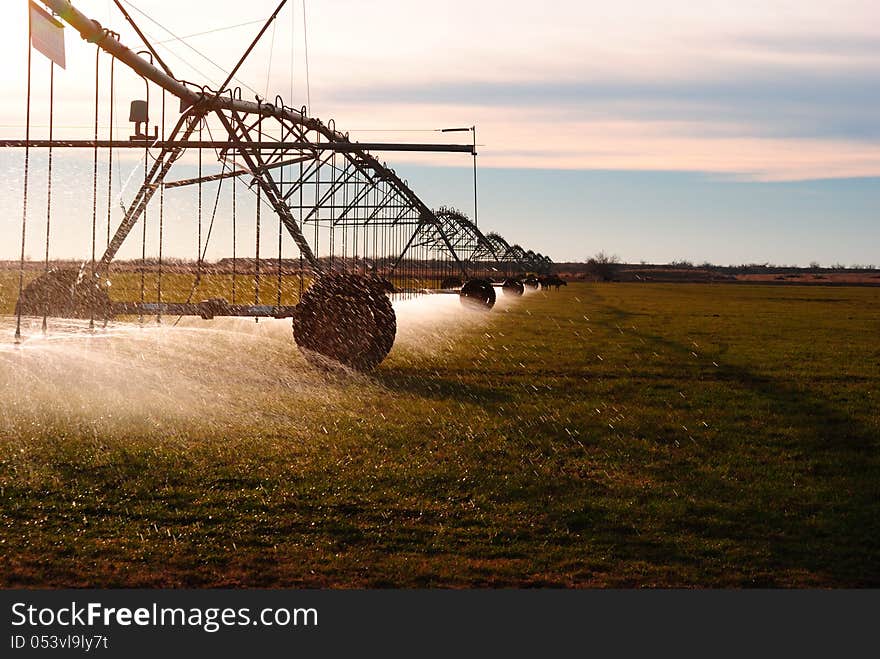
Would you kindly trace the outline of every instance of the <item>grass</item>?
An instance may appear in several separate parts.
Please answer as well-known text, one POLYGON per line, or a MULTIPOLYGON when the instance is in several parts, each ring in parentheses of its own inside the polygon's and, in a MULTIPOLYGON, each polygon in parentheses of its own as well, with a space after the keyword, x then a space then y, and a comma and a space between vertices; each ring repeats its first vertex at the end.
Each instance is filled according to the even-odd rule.
MULTIPOLYGON (((195 320, 194 328, 136 333, 62 349, 0 352, 0 380, 6 393, 0 418, 0 574, 3 586, 286 586, 379 587, 586 586, 879 586, 880 577, 880 289, 708 285, 576 284, 558 293, 535 293, 479 319, 465 312, 425 320, 412 332, 401 319, 401 342, 371 376, 314 372, 295 351, 287 324, 238 322, 228 328, 195 320)), ((2 280, 5 305, 13 298, 9 276, 2 280)))

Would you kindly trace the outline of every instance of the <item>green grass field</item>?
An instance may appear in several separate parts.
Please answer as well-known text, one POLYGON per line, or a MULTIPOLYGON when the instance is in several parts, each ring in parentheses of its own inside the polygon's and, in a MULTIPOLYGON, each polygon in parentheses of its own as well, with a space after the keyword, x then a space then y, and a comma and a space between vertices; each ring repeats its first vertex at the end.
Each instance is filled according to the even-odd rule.
MULTIPOLYGON (((313 371, 296 351, 286 321, 184 321, 176 328, 121 326, 56 339, 35 337, 14 349, 8 316, 0 359, 0 577, 3 586, 307 586, 356 587, 611 586, 880 586, 880 288, 713 285, 576 284, 558 293, 534 293, 483 316, 458 309, 455 299, 417 301, 400 313, 400 338, 388 359, 371 376, 313 371)), ((11 279, 5 278, 3 302, 9 308, 11 279)))

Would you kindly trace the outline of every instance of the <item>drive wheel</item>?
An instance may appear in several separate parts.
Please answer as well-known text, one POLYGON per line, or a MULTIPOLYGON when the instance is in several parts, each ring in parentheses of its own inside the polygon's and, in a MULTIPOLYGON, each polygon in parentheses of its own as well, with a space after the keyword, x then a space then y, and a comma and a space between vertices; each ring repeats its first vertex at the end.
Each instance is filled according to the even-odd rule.
POLYGON ((504 280, 502 286, 502 290, 505 295, 514 296, 522 296, 524 293, 524 285, 519 279, 509 278, 504 280))
POLYGON ((384 360, 391 349, 396 335, 396 317, 390 301, 382 288, 371 279, 353 274, 334 274, 321 277, 304 293, 293 317, 293 330, 296 343, 310 361, 320 364, 321 356, 361 371, 371 370, 384 360))
POLYGON ((496 294, 493 286, 490 281, 483 279, 471 279, 461 289, 460 294, 460 301, 466 306, 470 308, 486 311, 491 310, 496 301, 496 294))

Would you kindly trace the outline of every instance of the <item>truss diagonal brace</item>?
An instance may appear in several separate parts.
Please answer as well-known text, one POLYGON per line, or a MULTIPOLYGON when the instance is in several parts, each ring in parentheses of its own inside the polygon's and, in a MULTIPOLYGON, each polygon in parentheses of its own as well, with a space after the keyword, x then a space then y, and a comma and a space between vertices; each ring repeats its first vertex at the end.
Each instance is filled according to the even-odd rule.
MULTIPOLYGON (((302 255, 316 271, 322 271, 323 269, 297 224, 271 176, 266 176, 266 168, 258 154, 251 154, 245 146, 245 142, 236 147, 249 169, 256 173, 255 180, 260 187, 299 249, 302 255)), ((222 111, 217 110, 215 113, 230 136, 237 134, 232 124, 222 111)), ((247 127, 234 111, 231 115, 247 137, 247 127)))
MULTIPOLYGON (((165 148, 160 152, 147 177, 129 206, 125 216, 116 231, 106 249, 98 265, 98 272, 105 273, 120 247, 146 208, 151 198, 178 157, 183 153, 184 149, 178 148, 165 148)), ((172 138, 187 124, 182 136, 184 140, 194 132, 195 128, 202 119, 202 113, 195 112, 182 114, 171 133, 172 138)))

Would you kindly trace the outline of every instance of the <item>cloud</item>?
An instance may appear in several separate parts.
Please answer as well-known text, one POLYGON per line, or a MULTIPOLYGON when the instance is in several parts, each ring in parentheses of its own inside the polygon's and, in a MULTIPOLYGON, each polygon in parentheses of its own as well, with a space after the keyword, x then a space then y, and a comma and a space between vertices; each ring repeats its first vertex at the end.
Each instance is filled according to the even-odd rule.
MULTIPOLYGON (((357 129, 418 128, 478 124, 485 165, 690 170, 696 167, 732 175, 774 179, 880 174, 876 155, 880 148, 880 122, 875 118, 880 94, 880 7, 876 2, 853 0, 837 3, 785 0, 752 3, 618 0, 614 3, 558 2, 551 8, 528 3, 451 1, 442 5, 383 0, 373 3, 342 0, 309 6, 311 111, 363 140, 381 138, 378 133, 359 133, 357 129)), ((280 19, 243 67, 241 77, 270 98, 280 91, 294 107, 306 102, 301 13, 280 19)), ((69 38, 70 68, 56 82, 65 125, 90 126, 92 50, 69 38)), ((144 0, 139 6, 181 35, 204 30, 204 15, 197 8, 161 0, 144 0)), ((22 110, 23 67, 8 67, 0 76, 6 94, 0 101, 0 124, 21 126, 22 110)), ((247 41, 238 33, 218 32, 192 40, 213 61, 231 67, 247 41)), ((142 94, 138 78, 120 72, 116 91, 119 104, 142 94)), ((215 0, 212 27, 225 25, 242 7, 233 0, 215 0)), ((178 43, 163 45, 209 74, 215 70, 178 43)), ((0 26, 0 33, 10 43, 24 28, 24 10, 18 8, 18 25, 0 26)), ((80 0, 83 9, 102 20, 109 7, 103 0, 80 0)), ((255 0, 242 20, 264 15, 276 5, 269 0, 255 0)), ((110 24, 122 30, 129 45, 138 43, 113 11, 110 24)), ((45 99, 36 101, 33 122, 45 125, 45 99)), ((202 76, 169 57, 180 74, 200 81, 202 76)), ((46 79, 41 65, 34 88, 45 97, 46 79)), ((153 36, 168 36, 144 18, 144 27, 153 36)))
POLYGON ((797 34, 759 33, 734 36, 729 43, 738 48, 767 55, 792 55, 812 57, 860 59, 876 62, 880 54, 880 37, 876 34, 814 32, 797 34))
MULTIPOLYGON (((880 170, 880 143, 860 138, 832 137, 786 137, 751 134, 739 124, 714 121, 699 122, 672 119, 585 117, 553 107, 517 106, 408 105, 399 103, 381 107, 370 104, 345 104, 336 116, 337 125, 351 131, 352 139, 364 141, 400 140, 423 141, 451 141, 459 135, 429 132, 397 133, 358 132, 359 127, 389 128, 414 130, 477 123, 480 167, 604 170, 608 169, 711 172, 731 178, 761 180, 798 180, 877 175, 880 170)), ((393 162, 462 166, 462 155, 397 153, 388 155, 393 162)))
POLYGON ((729 134, 732 126, 738 126, 739 136, 879 139, 880 128, 875 109, 880 103, 880 75, 854 75, 806 74, 798 76, 741 73, 733 78, 678 81, 609 81, 605 80, 493 82, 447 82, 415 84, 376 84, 327 90, 325 100, 329 105, 366 104, 385 106, 444 106, 461 105, 502 109, 533 109, 556 114, 565 121, 590 120, 685 122, 694 126, 693 134, 720 132, 729 134))
MULTIPOLYGON (((539 80, 495 81, 373 82, 367 85, 328 88, 321 92, 326 105, 343 109, 357 125, 367 125, 377 117, 398 118, 404 126, 410 114, 423 123, 430 116, 435 124, 476 123, 488 148, 480 149, 488 162, 499 166, 604 169, 609 168, 711 171, 764 180, 872 176, 880 174, 880 128, 875 109, 880 103, 880 64, 843 70, 774 61, 722 66, 690 77, 638 77, 631 71, 622 77, 591 76, 586 72, 539 80)), ((767 41, 779 49, 795 48, 788 39, 767 41)), ((859 45, 860 52, 874 41, 859 45)))

